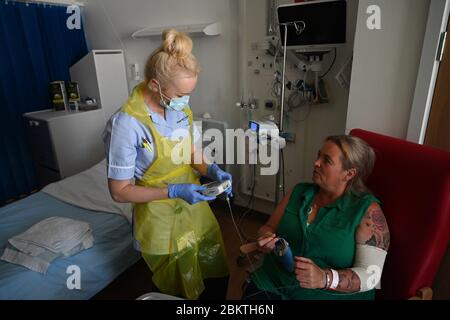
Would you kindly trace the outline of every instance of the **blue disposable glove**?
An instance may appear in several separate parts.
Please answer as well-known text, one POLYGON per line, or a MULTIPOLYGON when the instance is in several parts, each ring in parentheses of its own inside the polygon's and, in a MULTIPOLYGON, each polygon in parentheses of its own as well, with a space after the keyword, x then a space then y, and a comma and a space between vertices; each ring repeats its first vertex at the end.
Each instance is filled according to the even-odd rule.
POLYGON ((168 184, 168 198, 180 198, 184 200, 190 204, 195 204, 202 201, 209 201, 215 199, 215 197, 211 197, 203 195, 199 191, 205 190, 207 188, 201 185, 191 184, 168 184))
MULTIPOLYGON (((232 175, 229 173, 224 171, 215 163, 208 165, 207 176, 207 177, 211 179, 216 181, 221 182, 228 180, 230 180, 231 183, 232 181, 232 175)), ((225 191, 228 196, 232 196, 232 186, 229 187, 229 188, 225 190, 225 191)))

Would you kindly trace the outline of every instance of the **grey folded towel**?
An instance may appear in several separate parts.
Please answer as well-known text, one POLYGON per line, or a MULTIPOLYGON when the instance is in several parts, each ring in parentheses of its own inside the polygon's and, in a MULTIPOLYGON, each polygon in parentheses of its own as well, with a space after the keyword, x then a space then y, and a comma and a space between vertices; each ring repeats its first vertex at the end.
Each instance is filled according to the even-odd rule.
POLYGON ((57 217, 51 217, 37 223, 24 232, 10 239, 11 248, 6 248, 0 259, 9 262, 25 266, 30 269, 41 273, 45 273, 53 260, 62 256, 66 257, 93 246, 94 240, 91 229, 88 223, 67 218, 57 217))

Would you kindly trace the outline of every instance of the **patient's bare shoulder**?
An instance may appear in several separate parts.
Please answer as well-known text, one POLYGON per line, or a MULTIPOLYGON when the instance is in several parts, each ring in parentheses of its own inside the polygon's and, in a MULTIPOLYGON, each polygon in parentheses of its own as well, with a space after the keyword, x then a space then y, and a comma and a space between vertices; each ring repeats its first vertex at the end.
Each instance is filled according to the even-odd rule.
POLYGON ((389 230, 386 219, 382 210, 378 203, 373 202, 367 210, 365 215, 362 220, 356 232, 356 242, 359 244, 369 245, 377 247, 387 251, 390 245, 390 235, 389 230))

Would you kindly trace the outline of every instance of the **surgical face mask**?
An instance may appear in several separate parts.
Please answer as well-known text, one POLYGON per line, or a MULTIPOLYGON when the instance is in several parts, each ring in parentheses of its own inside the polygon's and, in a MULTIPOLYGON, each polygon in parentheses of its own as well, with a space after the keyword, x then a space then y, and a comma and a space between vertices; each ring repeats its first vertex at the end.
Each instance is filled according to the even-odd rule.
POLYGON ((189 95, 181 96, 183 97, 171 98, 171 99, 166 96, 162 93, 161 88, 158 83, 160 95, 161 96, 160 103, 161 106, 175 111, 181 111, 187 106, 188 106, 190 96, 189 95), (169 100, 169 105, 164 99, 164 98, 168 100, 169 100))

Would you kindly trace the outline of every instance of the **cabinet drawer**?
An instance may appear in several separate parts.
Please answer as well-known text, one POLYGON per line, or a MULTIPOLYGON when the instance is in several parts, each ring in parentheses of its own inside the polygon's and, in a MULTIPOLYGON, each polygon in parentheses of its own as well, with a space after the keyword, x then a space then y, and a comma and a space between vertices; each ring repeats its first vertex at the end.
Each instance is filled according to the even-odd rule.
POLYGON ((49 129, 48 122, 31 119, 25 119, 27 128, 29 141, 31 149, 32 155, 37 164, 59 171, 58 163, 53 149, 53 145, 49 129))

